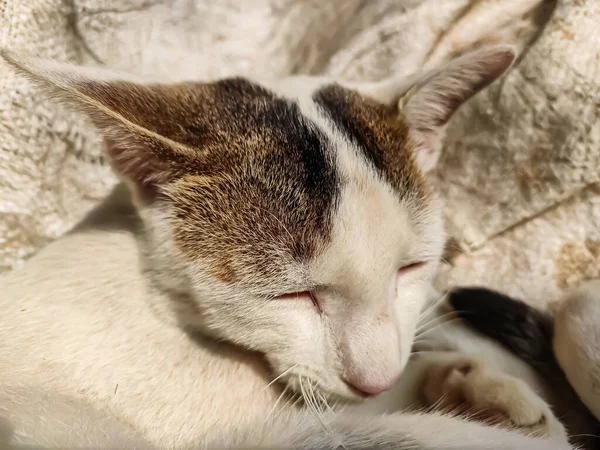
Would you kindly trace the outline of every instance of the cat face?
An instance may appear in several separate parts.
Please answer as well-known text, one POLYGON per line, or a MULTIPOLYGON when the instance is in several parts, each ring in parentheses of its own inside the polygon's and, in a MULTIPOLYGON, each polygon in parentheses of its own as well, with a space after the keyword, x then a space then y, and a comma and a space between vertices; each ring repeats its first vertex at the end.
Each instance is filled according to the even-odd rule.
POLYGON ((206 333, 264 354, 276 376, 298 391, 316 388, 320 393, 350 399, 381 392, 394 384, 409 356, 417 320, 441 254, 444 238, 440 205, 422 173, 436 161, 437 134, 460 104, 504 72, 515 56, 510 48, 497 47, 468 55, 410 85, 393 78, 380 83, 344 87, 330 79, 302 77, 263 81, 234 78, 211 83, 147 84, 126 80, 123 76, 27 59, 6 58, 40 84, 86 112, 104 133, 113 167, 132 188, 147 231, 145 253, 164 288, 184 294, 189 304, 181 324, 198 326, 206 333))
POLYGON ((410 352, 417 317, 444 243, 441 211, 412 154, 415 147, 406 122, 395 106, 381 105, 339 85, 312 80, 293 80, 297 92, 264 87, 241 78, 203 86, 214 101, 209 109, 193 108, 196 120, 194 148, 211 148, 211 158, 198 173, 186 174, 167 186, 169 225, 177 255, 189 262, 188 277, 205 326, 214 335, 264 353, 276 373, 299 389, 300 382, 318 384, 319 390, 348 397, 361 392, 371 394, 384 390, 396 380, 410 352))

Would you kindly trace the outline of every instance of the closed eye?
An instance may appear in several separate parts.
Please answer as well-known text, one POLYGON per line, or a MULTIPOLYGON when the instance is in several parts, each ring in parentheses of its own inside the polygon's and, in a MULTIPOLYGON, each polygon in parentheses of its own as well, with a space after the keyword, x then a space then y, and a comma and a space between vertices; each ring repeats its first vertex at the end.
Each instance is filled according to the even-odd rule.
POLYGON ((298 291, 300 292, 288 293, 284 294, 277 297, 276 298, 280 300, 300 300, 309 299, 321 314, 322 310, 317 297, 312 291, 298 291))
POLYGON ((420 262, 414 262, 401 267, 398 270, 398 275, 403 275, 413 271, 425 265, 427 263, 423 261, 418 261, 420 262))

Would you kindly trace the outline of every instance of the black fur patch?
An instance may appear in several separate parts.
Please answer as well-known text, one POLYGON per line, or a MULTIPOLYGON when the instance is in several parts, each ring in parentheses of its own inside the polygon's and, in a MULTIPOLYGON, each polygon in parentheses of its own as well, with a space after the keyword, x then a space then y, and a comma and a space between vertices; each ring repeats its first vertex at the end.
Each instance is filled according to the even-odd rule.
POLYGON ((368 99, 362 98, 358 93, 333 84, 320 89, 314 96, 314 100, 340 130, 355 146, 365 159, 402 197, 413 196, 421 196, 427 193, 426 184, 414 160, 413 149, 413 143, 409 135, 409 128, 404 118, 397 108, 384 105, 368 99))
POLYGON ((553 328, 552 318, 547 314, 518 300, 497 292, 482 288, 463 288, 451 292, 449 296, 449 302, 461 318, 478 331, 495 339, 521 358, 538 367, 545 367, 549 364, 558 368, 552 348, 553 328))
POLYGON ((383 151, 377 143, 376 131, 365 125, 359 116, 350 113, 351 109, 356 106, 352 104, 352 97, 342 94, 341 88, 331 87, 322 90, 315 95, 315 100, 327 113, 332 121, 337 125, 347 138, 354 142, 367 160, 377 169, 382 173, 385 169, 383 155, 383 151))

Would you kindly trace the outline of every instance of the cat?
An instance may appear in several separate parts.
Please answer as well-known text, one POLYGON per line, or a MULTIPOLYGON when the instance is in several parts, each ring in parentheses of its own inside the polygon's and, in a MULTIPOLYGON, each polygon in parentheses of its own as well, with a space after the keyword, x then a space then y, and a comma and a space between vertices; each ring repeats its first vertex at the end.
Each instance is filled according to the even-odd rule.
POLYGON ((5 61, 51 96, 87 114, 104 136, 108 158, 123 183, 67 235, 46 246, 21 268, 1 277, 0 409, 5 425, 4 440, 13 444, 68 448, 335 448, 456 449, 570 449, 564 429, 547 404, 525 382, 497 370, 487 370, 488 362, 462 351, 427 352, 408 363, 424 305, 436 296, 431 286, 445 242, 441 205, 424 173, 435 166, 444 125, 464 102, 502 75, 513 63, 516 54, 510 46, 492 46, 474 51, 410 81, 394 76, 377 83, 345 83, 319 76, 255 80, 238 77, 203 83, 157 84, 101 69, 83 68, 1 52, 5 61), (449 389, 468 406, 492 417, 498 410, 517 430, 503 429, 436 412, 384 414, 401 410, 420 392, 431 407, 445 399, 449 389), (350 403, 346 408, 323 412, 316 403, 336 402, 350 403), (306 407, 281 400, 302 393, 306 407))

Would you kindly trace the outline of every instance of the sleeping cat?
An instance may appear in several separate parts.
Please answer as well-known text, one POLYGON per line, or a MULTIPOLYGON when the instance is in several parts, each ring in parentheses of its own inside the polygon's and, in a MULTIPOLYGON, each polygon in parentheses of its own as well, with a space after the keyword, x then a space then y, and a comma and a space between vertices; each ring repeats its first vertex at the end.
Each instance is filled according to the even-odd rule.
POLYGON ((445 241, 441 207, 423 172, 435 166, 441 130, 458 107, 505 72, 516 57, 510 47, 499 46, 476 51, 409 82, 396 76, 375 84, 340 84, 326 78, 296 77, 280 80, 235 78, 206 83, 154 84, 104 70, 81 68, 2 53, 7 62, 53 96, 87 114, 105 137, 107 155, 124 184, 70 233, 43 249, 20 269, 1 277, 0 361, 0 407, 6 422, 5 441, 65 448, 183 448, 206 447, 458 449, 568 449, 564 430, 546 403, 526 384, 462 350, 420 355, 407 366, 424 305, 434 297, 431 285, 445 241), (452 394, 454 412, 474 410, 488 419, 498 413, 519 430, 502 429, 436 413, 381 415, 406 408, 421 398, 434 407, 452 394), (344 408, 326 408, 336 402, 358 404, 344 408), (305 404, 289 401, 301 393, 305 404))

